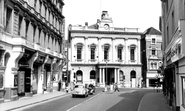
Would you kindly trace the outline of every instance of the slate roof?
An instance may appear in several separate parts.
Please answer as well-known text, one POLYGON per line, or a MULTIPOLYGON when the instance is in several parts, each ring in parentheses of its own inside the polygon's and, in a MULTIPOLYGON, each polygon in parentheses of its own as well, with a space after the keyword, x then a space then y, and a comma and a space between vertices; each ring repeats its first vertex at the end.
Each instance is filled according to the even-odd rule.
POLYGON ((151 35, 162 35, 162 33, 156 29, 152 27, 148 28, 144 33, 146 36, 146 34, 151 35))

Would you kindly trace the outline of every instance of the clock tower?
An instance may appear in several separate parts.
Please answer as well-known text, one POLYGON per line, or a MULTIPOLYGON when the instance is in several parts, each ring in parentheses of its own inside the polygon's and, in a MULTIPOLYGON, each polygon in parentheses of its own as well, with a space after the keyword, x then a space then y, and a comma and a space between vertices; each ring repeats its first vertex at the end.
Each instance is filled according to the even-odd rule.
POLYGON ((102 30, 109 31, 113 30, 113 22, 111 17, 109 17, 108 12, 109 11, 102 11, 101 18, 101 20, 98 20, 99 30, 102 30))

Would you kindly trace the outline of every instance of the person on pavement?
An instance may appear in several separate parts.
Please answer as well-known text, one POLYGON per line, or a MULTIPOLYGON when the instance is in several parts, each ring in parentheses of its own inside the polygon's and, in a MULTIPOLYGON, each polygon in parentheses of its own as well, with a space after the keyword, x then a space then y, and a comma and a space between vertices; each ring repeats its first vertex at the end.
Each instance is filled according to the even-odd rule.
POLYGON ((118 91, 119 93, 118 85, 119 84, 115 83, 114 90, 114 92, 118 91))
POLYGON ((58 91, 62 90, 61 89, 61 80, 59 80, 58 85, 58 91))

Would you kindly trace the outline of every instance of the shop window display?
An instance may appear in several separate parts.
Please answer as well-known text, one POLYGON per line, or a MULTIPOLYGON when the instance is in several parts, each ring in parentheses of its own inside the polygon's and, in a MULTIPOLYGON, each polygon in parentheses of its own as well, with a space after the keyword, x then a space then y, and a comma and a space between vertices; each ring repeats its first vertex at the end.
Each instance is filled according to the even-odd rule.
POLYGON ((184 107, 185 105, 185 77, 182 77, 182 103, 184 107))

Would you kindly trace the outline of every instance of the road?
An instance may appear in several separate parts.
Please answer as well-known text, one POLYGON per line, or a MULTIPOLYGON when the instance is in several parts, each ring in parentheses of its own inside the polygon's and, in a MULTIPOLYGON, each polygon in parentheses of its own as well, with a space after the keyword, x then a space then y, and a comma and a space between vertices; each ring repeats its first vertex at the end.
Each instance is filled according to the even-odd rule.
POLYGON ((71 95, 67 96, 53 100, 48 102, 44 102, 44 103, 31 106, 19 109, 16 110, 18 111, 22 110, 27 111, 137 111, 137 109, 142 98, 146 93, 149 93, 153 91, 154 90, 146 89, 120 89, 120 92, 102 92, 102 89, 97 89, 96 94, 92 95, 87 96, 89 97, 83 98, 84 97, 71 98, 71 95))

